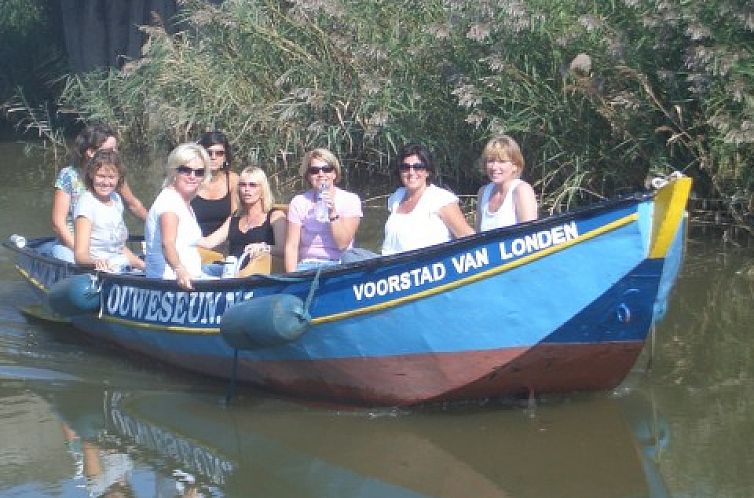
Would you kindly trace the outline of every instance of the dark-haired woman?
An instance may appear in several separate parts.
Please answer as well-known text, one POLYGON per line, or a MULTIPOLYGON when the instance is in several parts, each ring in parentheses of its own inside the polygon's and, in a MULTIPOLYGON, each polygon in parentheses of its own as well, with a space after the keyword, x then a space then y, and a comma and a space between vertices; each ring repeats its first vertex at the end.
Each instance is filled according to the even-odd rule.
POLYGON ((86 190, 79 198, 75 211, 75 237, 74 248, 75 262, 79 264, 94 265, 96 270, 117 272, 129 268, 144 269, 144 262, 130 251, 126 244, 128 232, 122 216, 124 208, 120 195, 115 191, 124 183, 126 170, 117 152, 110 150, 99 150, 88 163, 84 175, 86 190))
MULTIPOLYGON (((83 169, 98 150, 117 150, 117 135, 111 127, 103 124, 98 124, 87 127, 76 137, 73 161, 71 165, 64 168, 60 171, 56 179, 52 206, 51 221, 53 231, 58 238, 51 249, 52 256, 70 262, 74 262, 74 211, 80 195, 86 190, 83 175, 83 169)), ((124 204, 139 220, 145 220, 147 212, 140 200, 135 196, 125 180, 118 190, 124 204)))
POLYGON ((431 154, 425 146, 417 144, 410 144, 403 147, 397 155, 397 172, 403 186, 397 189, 388 199, 388 207, 390 214, 385 226, 385 237, 382 248, 382 255, 388 255, 439 244, 457 238, 473 234, 473 230, 466 220, 459 206, 458 196, 449 191, 434 185, 431 181, 436 169, 431 154))
POLYGON ((219 229, 237 208, 237 199, 233 192, 237 192, 238 174, 230 170, 233 157, 231 146, 225 134, 215 131, 202 134, 198 142, 208 153, 210 160, 211 180, 201 185, 196 195, 191 201, 191 205, 202 232, 202 236, 207 236, 219 229))

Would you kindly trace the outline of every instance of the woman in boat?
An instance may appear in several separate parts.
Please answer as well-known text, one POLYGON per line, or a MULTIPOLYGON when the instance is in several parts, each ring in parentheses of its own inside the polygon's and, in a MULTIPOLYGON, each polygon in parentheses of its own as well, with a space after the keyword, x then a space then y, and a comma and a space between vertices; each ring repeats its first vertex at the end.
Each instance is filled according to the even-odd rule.
POLYGON ((117 152, 107 149, 100 149, 88 162, 84 176, 84 182, 86 189, 79 198, 74 213, 75 238, 74 249, 75 263, 85 265, 93 265, 97 270, 118 272, 129 268, 144 269, 144 262, 127 247, 128 231, 123 219, 124 206, 121 197, 116 191, 125 181, 125 168, 117 152))
POLYGON ((478 231, 484 231, 537 219, 538 213, 538 207, 536 197, 531 185, 520 179, 524 166, 523 156, 517 143, 510 136, 502 135, 488 141, 482 153, 481 161, 483 172, 490 178, 490 183, 480 188, 477 197, 477 206, 476 227, 478 231))
MULTIPOLYGON (((244 254, 248 254, 249 261, 268 253, 273 257, 282 258, 284 253, 284 247, 286 236, 286 217, 284 211, 277 209, 273 209, 274 199, 267 176, 262 169, 257 166, 248 166, 242 170, 239 176, 238 186, 239 208, 238 212, 224 223, 218 231, 217 238, 223 242, 227 239, 229 243, 229 255, 241 259, 244 254)), ((218 277, 222 274, 222 265, 217 264, 205 266, 205 272, 218 277)))
POLYGON ((193 143, 187 143, 177 146, 168 156, 166 167, 166 178, 163 183, 163 189, 158 195, 148 213, 145 228, 146 254, 146 277, 151 278, 175 279, 181 288, 192 290, 191 280, 206 278, 202 270, 202 264, 198 247, 211 248, 219 243, 219 235, 213 234, 208 237, 202 237, 201 230, 190 203, 203 182, 208 182, 210 177, 210 159, 203 146, 193 143))
POLYGON ((432 179, 435 173, 435 167, 431 153, 425 146, 418 144, 410 144, 403 147, 397 155, 397 173, 403 185, 388 197, 388 207, 390 214, 385 225, 385 237, 382 248, 382 255, 388 255, 438 244, 457 238, 473 234, 475 232, 467 222, 460 208, 458 196, 433 184, 432 179))
MULTIPOLYGON (((72 164, 62 169, 57 176, 52 206, 51 224, 57 239, 51 249, 52 256, 70 262, 74 262, 74 211, 79 198, 86 189, 84 183, 82 169, 99 149, 117 150, 117 135, 111 127, 103 124, 96 124, 86 128, 76 137, 74 153, 72 164)), ((140 220, 144 220, 146 216, 146 211, 142 203, 133 193, 125 180, 118 189, 120 195, 125 206, 140 220)))
POLYGON ((323 148, 317 148, 307 153, 303 159, 299 172, 311 188, 305 192, 294 197, 289 205, 287 221, 287 233, 284 252, 284 265, 286 271, 302 270, 323 266, 337 264, 345 250, 351 247, 362 216, 361 201, 357 195, 336 187, 341 177, 341 165, 333 153, 323 148), (322 211, 321 216, 317 216, 318 202, 322 211))
POLYGON ((210 159, 211 179, 201 185, 198 192, 191 202, 191 206, 204 236, 208 236, 220 228, 237 208, 237 199, 235 195, 238 179, 238 175, 230 169, 233 157, 231 146, 225 134, 215 131, 202 134, 198 143, 206 149, 210 159))

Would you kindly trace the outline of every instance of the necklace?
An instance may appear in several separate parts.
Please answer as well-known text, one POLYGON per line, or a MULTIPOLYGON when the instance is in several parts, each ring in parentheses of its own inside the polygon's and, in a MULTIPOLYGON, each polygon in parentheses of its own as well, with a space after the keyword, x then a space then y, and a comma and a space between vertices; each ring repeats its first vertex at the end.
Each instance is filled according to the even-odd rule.
POLYGON ((260 212, 256 213, 247 213, 240 218, 239 223, 239 229, 244 232, 246 232, 253 228, 260 226, 264 222, 265 214, 266 213, 260 212))

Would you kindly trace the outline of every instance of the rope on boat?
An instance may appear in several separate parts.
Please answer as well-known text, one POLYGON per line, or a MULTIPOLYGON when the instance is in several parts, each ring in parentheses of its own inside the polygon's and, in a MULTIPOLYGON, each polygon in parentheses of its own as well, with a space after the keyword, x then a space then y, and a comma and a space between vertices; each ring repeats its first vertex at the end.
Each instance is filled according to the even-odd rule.
MULTIPOLYGON (((310 318, 309 310, 315 294, 319 287, 320 275, 324 267, 320 265, 317 269, 311 284, 303 307, 302 318, 308 321, 310 318)), ((234 348, 234 353, 230 380, 225 398, 225 404, 229 405, 232 399, 235 395, 237 381, 239 354, 239 348, 234 348)), ((282 281, 297 282, 304 281, 305 279, 294 277, 275 277, 274 280, 282 281)))
POLYGON ((234 355, 233 359, 231 377, 225 399, 225 404, 229 405, 232 399, 235 395, 237 378, 238 360, 239 352, 238 348, 234 348, 234 355))
POLYGON ((667 185, 671 181, 680 178, 684 176, 680 171, 675 171, 664 177, 656 177, 652 179, 650 183, 652 187, 657 190, 667 185))
POLYGON ((318 267, 309 290, 307 297, 304 303, 304 318, 308 320, 310 318, 309 309, 315 293, 319 286, 319 280, 321 272, 324 266, 318 267))
POLYGON ((91 286, 92 292, 97 294, 99 298, 99 303, 98 318, 103 318, 104 301, 104 297, 102 292, 101 292, 103 284, 102 280, 99 277, 99 273, 93 275, 89 275, 91 279, 91 286))

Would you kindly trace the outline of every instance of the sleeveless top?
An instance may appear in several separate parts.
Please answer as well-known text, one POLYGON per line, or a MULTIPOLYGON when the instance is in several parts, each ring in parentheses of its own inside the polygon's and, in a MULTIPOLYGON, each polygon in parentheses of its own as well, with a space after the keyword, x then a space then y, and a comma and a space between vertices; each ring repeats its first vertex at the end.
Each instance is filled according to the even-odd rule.
POLYGON ((195 214, 198 223, 202 231, 202 236, 206 236, 217 230, 231 214, 231 208, 230 176, 228 172, 224 171, 226 178, 227 193, 224 197, 215 200, 211 200, 203 198, 198 195, 191 200, 191 206, 195 214))
POLYGON ((518 179, 514 179, 511 184, 501 205, 495 213, 489 211, 489 203, 492 192, 495 187, 494 183, 490 183, 486 185, 483 191, 481 201, 481 219, 480 230, 485 231, 497 228, 515 225, 517 221, 513 194, 516 188, 523 180, 518 179))
POLYGON ((275 242, 273 229, 271 223, 271 215, 274 210, 270 210, 267 214, 265 221, 260 225, 252 228, 245 233, 239 230, 240 216, 234 216, 231 218, 228 235, 229 245, 229 254, 240 258, 247 244, 264 242, 272 246, 275 242))

